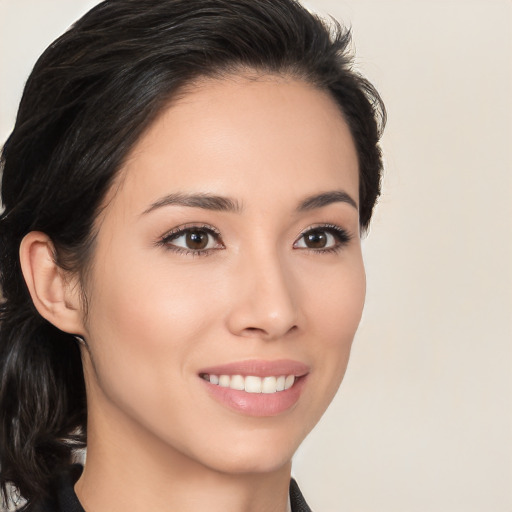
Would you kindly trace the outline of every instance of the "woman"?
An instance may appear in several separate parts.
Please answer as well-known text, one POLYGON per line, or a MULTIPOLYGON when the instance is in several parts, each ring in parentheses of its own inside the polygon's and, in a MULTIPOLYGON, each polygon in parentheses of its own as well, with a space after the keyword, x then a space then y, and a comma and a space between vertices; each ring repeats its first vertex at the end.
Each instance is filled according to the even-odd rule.
POLYGON ((27 501, 28 510, 76 511, 159 510, 266 511, 309 510, 290 474, 292 454, 326 409, 342 379, 364 302, 365 282, 359 235, 367 228, 380 188, 381 161, 378 143, 385 110, 374 87, 350 69, 349 34, 336 24, 332 29, 292 0, 109 0, 96 6, 44 52, 27 82, 14 130, 2 152, 1 282, 5 299, 1 307, 0 339, 1 479, 5 495, 10 482, 27 501), (75 449, 88 445, 86 466, 71 466, 75 449))

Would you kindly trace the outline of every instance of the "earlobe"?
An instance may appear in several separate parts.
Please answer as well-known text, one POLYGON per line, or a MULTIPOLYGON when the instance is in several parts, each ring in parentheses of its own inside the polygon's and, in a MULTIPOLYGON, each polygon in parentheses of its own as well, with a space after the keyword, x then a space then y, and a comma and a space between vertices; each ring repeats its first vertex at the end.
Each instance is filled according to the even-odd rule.
POLYGON ((54 257, 54 246, 51 240, 45 233, 34 231, 27 234, 23 239, 20 245, 20 261, 23 275, 35 307, 44 318, 63 331, 75 334, 83 333, 81 306, 78 287, 73 285, 63 269, 58 266, 54 257))

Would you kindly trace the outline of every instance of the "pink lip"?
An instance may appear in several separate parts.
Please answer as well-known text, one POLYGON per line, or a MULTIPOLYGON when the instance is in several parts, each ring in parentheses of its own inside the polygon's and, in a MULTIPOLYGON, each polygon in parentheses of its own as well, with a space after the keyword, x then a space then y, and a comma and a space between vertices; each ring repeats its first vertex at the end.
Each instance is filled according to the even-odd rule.
POLYGON ((199 375, 209 374, 218 375, 238 375, 247 376, 251 375, 261 377, 287 375, 296 375, 295 384, 289 389, 270 394, 260 393, 249 393, 212 384, 206 380, 200 379, 211 397, 230 409, 245 415, 259 417, 266 417, 275 416, 290 410, 298 401, 307 379, 309 367, 302 363, 290 360, 265 361, 259 360, 249 360, 205 368, 200 371, 199 375))
POLYGON ((297 361, 284 359, 282 360, 269 361, 263 360, 248 360, 230 363, 201 369, 198 374, 228 375, 257 376, 259 377, 287 375, 294 375, 298 377, 306 375, 310 370, 309 366, 303 363, 297 361))

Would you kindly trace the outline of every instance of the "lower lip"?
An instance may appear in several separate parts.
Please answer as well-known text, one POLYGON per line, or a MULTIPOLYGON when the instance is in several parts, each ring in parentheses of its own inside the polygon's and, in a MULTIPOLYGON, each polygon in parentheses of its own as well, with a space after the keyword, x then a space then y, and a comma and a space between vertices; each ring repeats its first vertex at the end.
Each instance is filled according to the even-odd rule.
POLYGON ((213 398, 229 408, 245 415, 259 417, 269 417, 278 415, 287 411, 293 407, 298 401, 307 376, 297 377, 293 386, 286 390, 273 393, 249 393, 213 384, 203 379, 201 379, 206 386, 208 391, 213 398))

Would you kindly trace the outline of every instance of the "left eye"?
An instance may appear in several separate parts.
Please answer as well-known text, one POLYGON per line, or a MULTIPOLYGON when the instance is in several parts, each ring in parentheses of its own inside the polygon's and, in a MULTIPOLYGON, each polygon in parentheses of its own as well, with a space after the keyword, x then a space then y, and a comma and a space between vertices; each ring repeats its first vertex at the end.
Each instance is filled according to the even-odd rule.
POLYGON ((339 228, 315 228, 305 232, 294 245, 294 247, 299 248, 315 249, 319 250, 326 249, 333 249, 339 246, 343 245, 349 241, 349 236, 345 231, 339 228))
POLYGON ((167 236, 163 241, 168 245, 192 251, 202 251, 216 248, 219 246, 218 235, 214 232, 205 228, 188 228, 167 236))

